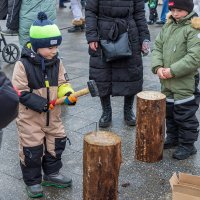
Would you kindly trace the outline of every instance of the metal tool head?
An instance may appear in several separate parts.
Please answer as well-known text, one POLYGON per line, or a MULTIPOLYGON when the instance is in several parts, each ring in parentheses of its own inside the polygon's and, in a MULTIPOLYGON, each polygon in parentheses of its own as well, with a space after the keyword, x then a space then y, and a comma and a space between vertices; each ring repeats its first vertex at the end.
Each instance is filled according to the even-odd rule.
POLYGON ((93 80, 91 80, 87 82, 88 88, 92 97, 100 96, 99 95, 99 94, 97 86, 95 81, 93 80))

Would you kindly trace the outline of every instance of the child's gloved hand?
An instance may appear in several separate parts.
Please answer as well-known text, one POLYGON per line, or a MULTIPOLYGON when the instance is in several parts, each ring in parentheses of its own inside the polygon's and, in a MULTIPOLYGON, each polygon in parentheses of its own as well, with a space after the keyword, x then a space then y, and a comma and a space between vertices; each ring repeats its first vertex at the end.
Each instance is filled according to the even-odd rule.
POLYGON ((73 96, 66 96, 65 100, 64 101, 65 104, 68 105, 75 105, 77 101, 77 98, 73 96))
POLYGON ((60 98, 61 98, 65 96, 69 96, 70 94, 74 93, 74 91, 70 83, 67 83, 60 85, 58 89, 58 95, 57 93, 59 99, 60 98))
POLYGON ((49 110, 53 110, 56 104, 56 100, 53 100, 49 102, 49 110))

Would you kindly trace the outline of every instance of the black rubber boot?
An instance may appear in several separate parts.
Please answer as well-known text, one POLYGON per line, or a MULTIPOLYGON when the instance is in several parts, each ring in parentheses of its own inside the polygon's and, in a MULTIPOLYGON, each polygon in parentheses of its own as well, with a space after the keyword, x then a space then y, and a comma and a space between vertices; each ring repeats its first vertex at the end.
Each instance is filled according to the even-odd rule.
POLYGON ((132 109, 133 107, 134 96, 125 96, 124 99, 124 119, 127 125, 131 126, 135 126, 136 124, 136 119, 132 109))
POLYGON ((110 96, 106 96, 104 97, 100 97, 102 108, 103 112, 101 117, 99 121, 99 127, 105 128, 110 126, 111 125, 112 117, 112 112, 111 105, 110 96))
POLYGON ((72 184, 72 179, 68 178, 64 176, 58 172, 48 175, 45 175, 44 173, 42 185, 45 186, 53 186, 59 188, 63 188, 70 187, 72 184))
POLYGON ((192 155, 196 154, 197 152, 197 151, 196 147, 192 144, 180 144, 175 151, 172 156, 174 158, 179 160, 183 160, 186 159, 192 155))
POLYGON ((26 185, 26 190, 29 197, 34 198, 38 198, 43 197, 43 189, 41 185, 42 184, 35 184, 37 185, 27 186, 26 185))

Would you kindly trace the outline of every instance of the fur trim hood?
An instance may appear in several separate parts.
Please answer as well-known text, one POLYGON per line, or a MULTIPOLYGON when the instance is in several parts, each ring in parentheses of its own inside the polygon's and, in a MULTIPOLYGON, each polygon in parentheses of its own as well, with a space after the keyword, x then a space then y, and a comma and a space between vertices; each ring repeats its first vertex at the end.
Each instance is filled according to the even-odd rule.
MULTIPOLYGON (((194 12, 192 12, 187 16, 184 18, 188 21, 187 22, 191 23, 191 26, 195 29, 196 29, 200 30, 200 17, 198 17, 198 15, 194 12)), ((167 15, 167 20, 166 24, 169 24, 173 22, 174 21, 172 15, 170 11, 167 15)))

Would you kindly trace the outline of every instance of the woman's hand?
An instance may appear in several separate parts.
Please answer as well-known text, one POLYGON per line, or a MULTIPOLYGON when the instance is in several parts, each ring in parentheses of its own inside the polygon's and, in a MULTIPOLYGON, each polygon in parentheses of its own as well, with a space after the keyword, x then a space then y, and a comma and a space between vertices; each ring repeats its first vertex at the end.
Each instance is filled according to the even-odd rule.
POLYGON ((142 44, 142 50, 143 56, 147 56, 150 52, 150 41, 148 40, 144 40, 142 44))
POLYGON ((89 44, 90 48, 94 51, 96 51, 98 47, 98 42, 92 42, 90 43, 89 44))

